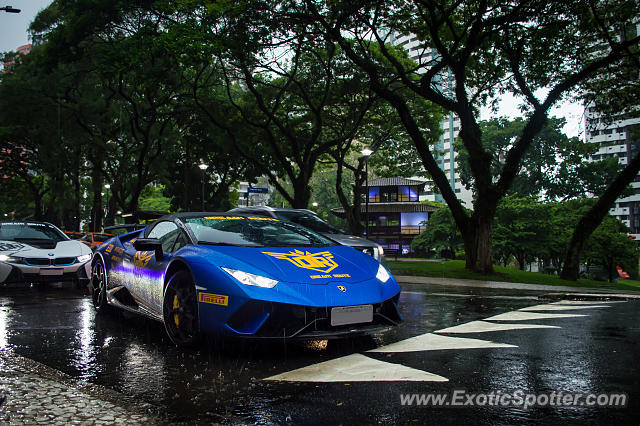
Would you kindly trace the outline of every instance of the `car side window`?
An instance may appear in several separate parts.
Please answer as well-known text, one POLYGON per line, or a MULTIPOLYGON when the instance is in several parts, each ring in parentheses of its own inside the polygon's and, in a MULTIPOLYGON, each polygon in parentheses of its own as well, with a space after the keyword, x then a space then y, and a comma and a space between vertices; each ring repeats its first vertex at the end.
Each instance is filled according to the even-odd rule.
POLYGON ((187 245, 188 241, 185 235, 181 232, 180 232, 171 251, 174 252, 187 245))
POLYGON ((165 221, 158 224, 152 229, 147 238, 156 238, 160 240, 162 244, 163 252, 171 252, 173 247, 176 240, 180 235, 180 231, 176 224, 172 222, 165 221))

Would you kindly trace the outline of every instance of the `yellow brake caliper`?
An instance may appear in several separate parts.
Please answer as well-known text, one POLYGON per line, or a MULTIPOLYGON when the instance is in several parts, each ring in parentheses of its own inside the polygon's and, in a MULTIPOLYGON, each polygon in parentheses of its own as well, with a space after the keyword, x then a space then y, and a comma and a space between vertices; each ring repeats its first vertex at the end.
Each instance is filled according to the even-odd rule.
MULTIPOLYGON (((177 295, 174 295, 173 302, 173 309, 176 310, 180 308, 180 304, 177 295)), ((174 313, 173 318, 174 316, 174 322, 177 328, 178 327, 179 327, 180 318, 178 313, 174 313)))

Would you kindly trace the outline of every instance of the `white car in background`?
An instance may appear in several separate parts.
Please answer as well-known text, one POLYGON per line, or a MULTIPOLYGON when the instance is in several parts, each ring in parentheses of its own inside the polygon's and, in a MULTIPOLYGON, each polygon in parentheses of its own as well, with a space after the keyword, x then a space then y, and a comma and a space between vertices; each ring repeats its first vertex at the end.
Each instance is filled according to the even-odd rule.
POLYGON ((27 221, 23 222, 12 221, 10 222, 0 222, 0 284, 16 283, 65 282, 71 281, 79 285, 87 283, 90 276, 90 261, 92 257, 92 250, 80 241, 72 240, 62 231, 54 225, 44 222, 27 221))

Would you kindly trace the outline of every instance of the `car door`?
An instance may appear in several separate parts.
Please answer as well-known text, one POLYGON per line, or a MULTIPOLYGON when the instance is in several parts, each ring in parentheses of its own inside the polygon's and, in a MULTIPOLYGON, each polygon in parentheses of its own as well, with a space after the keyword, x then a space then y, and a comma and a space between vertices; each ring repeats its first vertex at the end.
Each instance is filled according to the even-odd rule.
POLYGON ((163 221, 156 224, 146 237, 150 239, 154 238, 159 240, 162 245, 162 256, 159 258, 154 252, 142 251, 137 251, 134 257, 134 265, 145 270, 144 274, 151 278, 152 285, 148 288, 136 288, 139 293, 135 296, 141 300, 150 308, 157 313, 162 313, 162 307, 164 280, 164 272, 173 255, 179 244, 175 244, 177 240, 184 241, 184 236, 176 224, 171 221, 163 221))

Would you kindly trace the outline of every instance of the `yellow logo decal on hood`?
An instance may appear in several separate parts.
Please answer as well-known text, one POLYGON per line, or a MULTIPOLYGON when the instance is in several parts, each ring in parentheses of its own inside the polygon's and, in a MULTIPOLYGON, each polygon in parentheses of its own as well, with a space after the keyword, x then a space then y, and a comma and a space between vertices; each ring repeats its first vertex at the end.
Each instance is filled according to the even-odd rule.
POLYGON ((304 252, 299 250, 295 250, 288 253, 262 252, 275 258, 287 260, 301 268, 313 270, 325 273, 327 273, 338 267, 338 264, 333 260, 334 256, 328 251, 316 253, 304 252))

